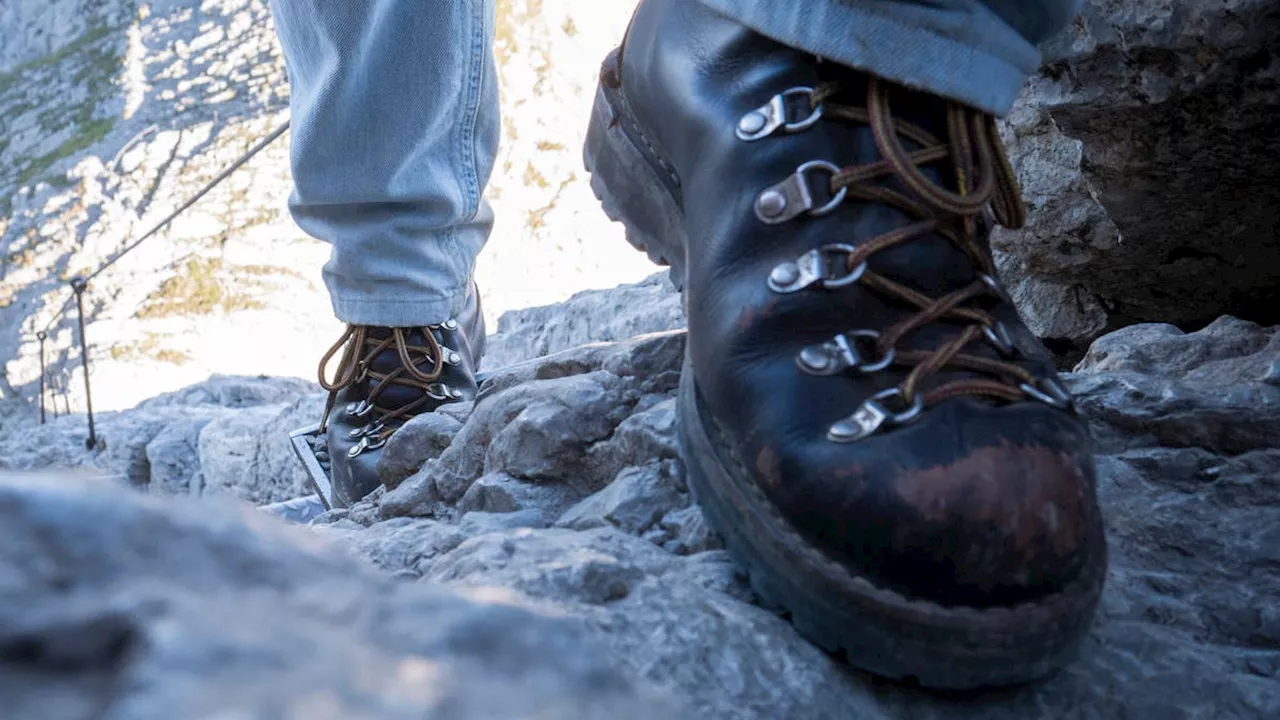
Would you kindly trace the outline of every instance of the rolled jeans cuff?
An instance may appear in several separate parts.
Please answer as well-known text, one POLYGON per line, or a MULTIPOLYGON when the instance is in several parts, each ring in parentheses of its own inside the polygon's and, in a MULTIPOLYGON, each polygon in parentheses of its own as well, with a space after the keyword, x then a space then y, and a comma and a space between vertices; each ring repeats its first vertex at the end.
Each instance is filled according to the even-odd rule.
POLYGON ((323 273, 335 316, 344 323, 385 327, 420 327, 436 324, 457 316, 463 310, 473 282, 474 259, 487 237, 490 225, 486 220, 479 223, 444 229, 435 237, 420 237, 414 242, 403 241, 359 243, 354 237, 335 245, 335 256, 326 266, 323 273), (355 253, 358 257, 338 257, 347 253, 355 253), (368 247, 370 252, 360 253, 361 245, 368 247), (359 275, 337 273, 337 268, 359 275))
POLYGON ((943 96, 1000 117, 1010 110, 1026 78, 1037 69, 1041 58, 1037 47, 978 2, 962 9, 948 9, 905 2, 830 0, 823 2, 796 2, 792 0, 701 0, 704 4, 781 43, 913 88, 943 96))
POLYGON ((464 287, 458 289, 454 294, 437 298, 421 298, 413 300, 403 300, 365 297, 357 295, 344 296, 336 294, 331 295, 334 313, 341 321, 351 324, 384 327, 422 327, 438 324, 459 314, 468 288, 464 287))

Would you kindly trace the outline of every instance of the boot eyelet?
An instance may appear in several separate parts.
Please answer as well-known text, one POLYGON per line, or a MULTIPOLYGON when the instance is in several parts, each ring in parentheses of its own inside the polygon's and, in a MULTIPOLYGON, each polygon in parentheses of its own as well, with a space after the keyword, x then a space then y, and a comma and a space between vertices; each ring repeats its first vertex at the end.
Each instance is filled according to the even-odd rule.
POLYGON ((772 97, 766 104, 743 115, 735 126, 735 134, 739 139, 750 142, 763 139, 779 131, 794 133, 803 131, 811 127, 821 119, 823 109, 821 105, 814 107, 812 102, 814 90, 809 87, 800 86, 791 88, 772 97), (796 121, 788 121, 788 100, 800 96, 807 98, 810 111, 808 116, 796 121))
POLYGON ((923 399, 918 393, 912 402, 899 412, 895 412, 885 405, 885 401, 895 398, 900 402, 905 404, 900 389, 895 387, 882 391, 865 401, 859 409, 849 416, 834 423, 828 430, 828 439, 833 442, 844 443, 860 441, 872 435, 885 426, 900 426, 915 420, 923 410, 923 399))
POLYGON ((848 194, 848 187, 841 187, 824 203, 819 206, 810 184, 810 176, 817 171, 823 171, 833 176, 840 174, 840 168, 832 163, 820 160, 812 160, 799 166, 794 173, 782 181, 765 189, 758 195, 754 205, 757 218, 768 225, 781 224, 806 213, 813 216, 827 215, 841 204, 848 194))
POLYGON ((987 274, 980 274, 979 278, 987 287, 994 296, 1000 300, 1007 303, 1012 303, 1012 300, 1007 291, 997 278, 987 274))
POLYGON ((1039 379, 1035 385, 1023 383, 1018 386, 1028 397, 1058 409, 1070 409, 1075 405, 1070 393, 1057 378, 1048 377, 1039 379))
POLYGON ((857 250, 850 244, 830 244, 808 252, 791 262, 781 263, 772 270, 768 279, 768 285, 773 292, 784 293, 796 292, 820 281, 825 289, 834 289, 850 285, 858 281, 866 271, 866 262, 861 263, 850 270, 847 259, 857 250))
POLYGON ((456 399, 461 395, 444 383, 433 383, 425 389, 425 393, 434 400, 445 401, 456 399))
POLYGON ((892 364, 896 353, 892 347, 882 356, 877 358, 875 354, 875 343, 880 339, 880 334, 872 330, 857 330, 838 335, 832 340, 821 345, 805 347, 797 357, 797 363, 804 372, 814 375, 827 376, 849 371, 859 374, 868 374, 880 371, 892 364), (872 353, 862 352, 870 344, 872 353))
POLYGON ((983 326, 983 332, 987 340, 997 351, 1000 355, 1006 358, 1012 358, 1018 356, 1018 349, 1007 326, 1002 322, 997 322, 991 326, 983 326))

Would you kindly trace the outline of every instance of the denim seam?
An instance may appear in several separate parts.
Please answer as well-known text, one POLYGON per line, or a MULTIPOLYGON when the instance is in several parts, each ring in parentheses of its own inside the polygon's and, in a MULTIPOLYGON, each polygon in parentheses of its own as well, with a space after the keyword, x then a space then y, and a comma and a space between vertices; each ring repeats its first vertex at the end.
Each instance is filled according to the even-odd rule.
MULTIPOLYGON (((466 154, 464 173, 466 185, 468 206, 465 214, 468 222, 473 221, 480 212, 481 202, 477 166, 476 127, 478 123, 481 91, 479 87, 483 80, 484 68, 487 61, 484 43, 486 35, 485 19, 487 15, 484 1, 468 3, 472 8, 471 21, 471 46, 468 53, 470 58, 465 111, 466 120, 463 130, 463 150, 466 154)), ((457 247, 456 238, 451 232, 451 239, 457 247)))
POLYGON ((356 298, 339 295, 335 298, 340 302, 347 305, 372 306, 394 305, 399 306, 407 306, 427 304, 447 301, 451 302, 468 289, 466 285, 448 290, 438 297, 427 301, 417 300, 386 298, 356 298))

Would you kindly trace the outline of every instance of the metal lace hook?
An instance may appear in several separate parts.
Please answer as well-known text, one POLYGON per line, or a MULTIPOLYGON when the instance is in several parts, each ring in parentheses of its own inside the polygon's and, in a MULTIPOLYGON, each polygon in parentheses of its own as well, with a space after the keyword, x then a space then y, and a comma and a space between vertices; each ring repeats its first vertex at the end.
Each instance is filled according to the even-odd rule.
POLYGON ((740 118, 735 128, 735 134, 739 139, 750 142, 765 138, 780 130, 789 133, 799 132, 811 127, 821 119, 823 106, 813 104, 814 88, 799 86, 791 88, 773 96, 768 103, 745 114, 740 118), (802 96, 808 99, 809 115, 797 121, 789 121, 787 117, 787 99, 802 96))
POLYGON ((885 406, 885 402, 893 397, 905 403, 900 389, 895 387, 882 391, 865 401, 859 409, 849 416, 834 423, 828 430, 828 439, 834 442, 845 443, 858 441, 867 438, 886 425, 891 427, 905 424, 917 418, 923 410, 923 399, 918 393, 912 402, 902 411, 894 412, 885 406))
POLYGON ((795 260, 778 264, 771 272, 768 279, 769 289, 779 293, 794 293, 820 281, 825 289, 834 289, 850 285, 859 280, 866 270, 866 262, 861 263, 851 269, 848 264, 849 258, 857 251, 852 245, 836 243, 827 245, 805 253, 795 260))
POLYGON ((859 374, 867 374, 879 371, 891 365, 895 358, 894 348, 890 347, 883 356, 877 357, 877 344, 881 336, 879 332, 865 329, 852 331, 837 335, 830 341, 819 345, 807 346, 796 356, 796 361, 801 370, 812 375, 827 376, 849 371, 859 374), (863 352, 870 346, 871 353, 863 352))
MULTIPOLYGON (((848 187, 842 187, 835 191, 827 201, 819 205, 810 184, 810 176, 819 171, 828 173, 832 178, 840 173, 840 168, 832 163, 820 160, 812 160, 799 166, 794 173, 782 181, 765 189, 757 196, 754 206, 758 219, 767 224, 780 224, 806 213, 812 216, 820 216, 832 212, 848 195, 848 187)), ((830 178, 825 188, 830 189, 830 178)))

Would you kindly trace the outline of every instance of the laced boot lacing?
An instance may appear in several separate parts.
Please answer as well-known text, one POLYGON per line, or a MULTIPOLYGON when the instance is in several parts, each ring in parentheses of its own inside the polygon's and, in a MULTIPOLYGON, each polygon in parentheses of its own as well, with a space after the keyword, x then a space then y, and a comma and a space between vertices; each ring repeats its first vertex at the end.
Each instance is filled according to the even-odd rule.
MULTIPOLYGON (((423 411, 428 404, 457 400, 462 396, 440 380, 446 365, 460 362, 457 353, 443 346, 429 327, 420 329, 427 345, 414 344, 410 339, 412 328, 389 328, 387 337, 373 337, 368 326, 349 325, 343 335, 323 356, 319 365, 319 383, 329 394, 319 428, 323 433, 340 391, 367 381, 374 384, 364 399, 347 407, 348 414, 359 418, 370 417, 367 424, 357 430, 363 438, 362 449, 374 449, 381 446, 404 422, 423 411), (389 389, 396 386, 414 389, 415 399, 395 405, 380 404, 389 389), (388 372, 374 370, 374 360, 391 347, 398 353, 399 365, 388 372), (344 350, 333 380, 328 379, 327 366, 339 350, 344 350)), ((448 329, 457 326, 451 319, 442 326, 448 329)))
POLYGON ((769 284, 777 292, 794 292, 819 281, 828 289, 858 282, 867 289, 917 309, 915 314, 881 331, 855 330, 817 348, 806 348, 797 361, 803 370, 823 375, 844 371, 871 373, 892 365, 912 368, 896 387, 876 394, 854 414, 830 427, 830 440, 858 441, 884 426, 909 422, 930 406, 958 396, 980 396, 1007 402, 1034 399, 1059 407, 1070 407, 1070 397, 1055 379, 1039 379, 1019 364, 965 352, 970 343, 985 338, 1008 360, 1018 355, 1006 328, 989 313, 964 303, 993 295, 1008 302, 996 279, 994 263, 977 239, 979 219, 990 206, 996 221, 1008 228, 1019 228, 1026 220, 1016 180, 991 116, 955 103, 947 103, 948 143, 914 124, 895 120, 890 112, 887 83, 872 76, 868 84, 866 109, 830 102, 841 91, 838 83, 789 90, 755 112, 764 118, 747 115, 739 125, 739 136, 752 141, 778 130, 798 133, 823 116, 870 126, 882 160, 841 169, 827 163, 806 163, 790 180, 766 190, 757 200, 757 213, 766 223, 790 219, 803 211, 813 215, 826 214, 846 198, 888 204, 920 221, 852 245, 829 245, 810 253, 805 272, 805 258, 775 268, 769 284), (978 280, 936 299, 867 269, 867 260, 874 254, 929 233, 941 235, 966 254, 975 268, 978 280), (934 350, 906 350, 895 347, 907 334, 937 320, 964 323, 960 334, 934 350), (949 160, 955 169, 957 189, 954 193, 932 182, 917 166, 949 160), (808 175, 814 168, 828 170, 830 201, 820 207, 799 184, 808 185, 808 175), (810 116, 798 122, 786 121, 786 99, 797 94, 808 94, 810 116), (953 379, 925 389, 926 380, 944 368, 961 369, 989 377, 953 379), (893 175, 917 197, 869 181, 893 175), (884 405, 892 398, 905 409, 895 412, 884 405), (898 136, 921 147, 908 153, 898 136), (799 198, 799 208, 785 207, 799 198))

